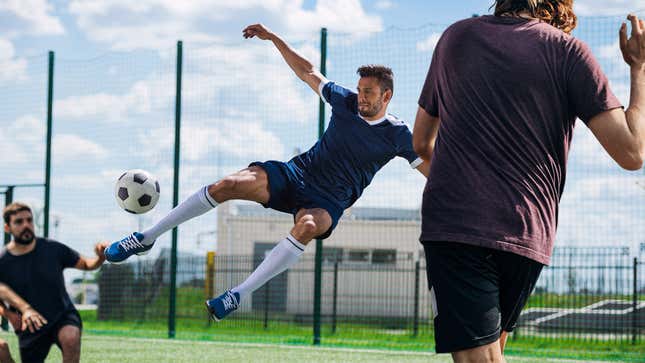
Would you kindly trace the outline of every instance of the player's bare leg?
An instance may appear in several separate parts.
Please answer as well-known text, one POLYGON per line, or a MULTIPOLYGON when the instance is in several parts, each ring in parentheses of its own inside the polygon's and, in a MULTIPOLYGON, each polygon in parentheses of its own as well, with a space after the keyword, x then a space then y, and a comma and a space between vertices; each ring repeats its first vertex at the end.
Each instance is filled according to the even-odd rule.
POLYGON ((495 342, 481 346, 452 353, 452 358, 455 363, 504 363, 506 362, 502 354, 500 347, 500 340, 495 341, 495 342))
POLYGON ((261 263, 243 283, 219 296, 206 302, 209 312, 214 319, 219 321, 238 308, 241 300, 263 285, 271 279, 294 265, 299 259, 308 243, 317 236, 324 234, 332 226, 332 218, 326 210, 319 208, 302 209, 296 214, 295 223, 288 236, 276 245, 261 263))
POLYGON ((8 343, 0 338, 0 363, 14 363, 14 361, 11 355, 8 343))
POLYGON ((500 345, 500 349, 502 356, 504 353, 505 346, 507 341, 508 333, 507 331, 502 331, 500 337, 499 341, 500 345))
POLYGON ((251 166, 228 176, 208 186, 208 193, 218 204, 230 200, 237 199, 253 201, 260 203, 268 203, 270 195, 268 184, 268 177, 264 169, 258 166, 251 166))
POLYGON ((63 363, 76 363, 80 361, 81 333, 80 329, 76 326, 70 325, 64 325, 58 332, 57 336, 62 352, 63 363))

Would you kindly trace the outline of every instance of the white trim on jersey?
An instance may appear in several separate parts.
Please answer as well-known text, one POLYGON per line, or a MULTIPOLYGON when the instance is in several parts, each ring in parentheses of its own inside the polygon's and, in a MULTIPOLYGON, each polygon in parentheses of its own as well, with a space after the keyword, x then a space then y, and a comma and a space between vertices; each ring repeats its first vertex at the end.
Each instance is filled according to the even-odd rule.
POLYGON ((416 169, 417 167, 423 163, 423 159, 419 157, 416 158, 410 165, 412 169, 416 169))
POLYGON ((321 81, 318 86, 318 95, 322 98, 324 102, 329 103, 329 102, 323 95, 323 89, 328 82, 329 84, 329 80, 325 81, 321 81))
POLYGON ((387 115, 382 117, 382 118, 372 121, 366 120, 363 116, 358 113, 358 116, 371 126, 373 126, 379 124, 387 119, 387 115))
POLYGON ((397 117, 393 115, 388 113, 387 115, 387 119, 391 124, 396 126, 399 125, 405 124, 405 122, 401 120, 397 117))

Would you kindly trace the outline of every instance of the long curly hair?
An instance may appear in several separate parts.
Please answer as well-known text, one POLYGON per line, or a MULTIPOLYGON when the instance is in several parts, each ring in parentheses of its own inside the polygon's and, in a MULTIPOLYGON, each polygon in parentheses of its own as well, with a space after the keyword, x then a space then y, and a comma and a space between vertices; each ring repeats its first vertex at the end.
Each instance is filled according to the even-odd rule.
POLYGON ((566 33, 571 33, 575 28, 577 24, 577 17, 573 11, 573 0, 495 0, 494 4, 490 7, 495 7, 494 16, 511 15, 516 15, 523 11, 527 11, 531 17, 537 18, 544 22, 549 24, 561 30, 566 33))

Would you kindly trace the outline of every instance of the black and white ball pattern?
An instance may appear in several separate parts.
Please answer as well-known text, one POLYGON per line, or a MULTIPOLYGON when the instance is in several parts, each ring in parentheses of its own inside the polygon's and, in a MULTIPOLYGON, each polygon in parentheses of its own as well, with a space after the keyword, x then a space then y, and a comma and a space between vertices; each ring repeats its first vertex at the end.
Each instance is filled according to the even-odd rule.
POLYGON ((120 176, 115 185, 115 194, 117 202, 121 208, 128 212, 135 214, 145 213, 151 210, 157 204, 160 194, 159 182, 149 173, 140 169, 134 169, 127 171, 120 176))

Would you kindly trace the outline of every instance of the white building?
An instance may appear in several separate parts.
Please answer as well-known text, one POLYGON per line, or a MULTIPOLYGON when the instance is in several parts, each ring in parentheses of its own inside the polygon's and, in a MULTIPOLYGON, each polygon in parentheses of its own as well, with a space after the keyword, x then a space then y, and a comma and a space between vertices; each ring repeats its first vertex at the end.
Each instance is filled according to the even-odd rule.
MULTIPOLYGON (((353 208, 346 211, 331 237, 323 241, 323 315, 330 314, 333 308, 334 284, 334 266, 337 261, 337 315, 342 316, 410 317, 414 314, 415 296, 419 296, 419 312, 421 318, 427 318, 429 311, 427 307, 427 284, 423 251, 418 239, 420 231, 420 214, 418 210, 409 210, 374 208, 353 208), (420 259, 418 294, 416 288, 416 263, 420 259)), ((226 260, 226 266, 216 266, 215 291, 219 292, 242 281, 276 243, 284 238, 293 226, 293 220, 290 215, 263 208, 255 204, 237 203, 224 203, 218 207, 217 249, 218 261, 226 260), (222 256, 255 256, 250 258, 222 256)), ((263 309, 265 299, 271 310, 294 315, 310 315, 313 306, 315 241, 311 241, 300 262, 288 271, 272 280, 268 300, 263 290, 258 290, 252 298, 243 302, 243 311, 263 309)))

